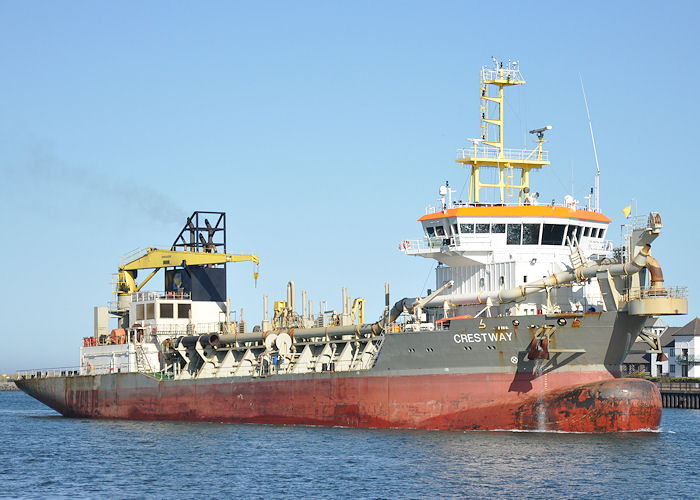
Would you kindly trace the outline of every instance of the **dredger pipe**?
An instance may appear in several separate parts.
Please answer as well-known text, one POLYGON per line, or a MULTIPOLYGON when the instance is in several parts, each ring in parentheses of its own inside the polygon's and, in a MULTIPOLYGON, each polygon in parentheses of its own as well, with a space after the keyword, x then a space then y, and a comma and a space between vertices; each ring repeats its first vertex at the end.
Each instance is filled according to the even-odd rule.
POLYGON ((208 345, 215 346, 219 344, 220 338, 219 334, 209 334, 198 336, 200 335, 181 337, 178 342, 184 346, 184 347, 191 348, 196 346, 198 342, 204 347, 208 345))
POLYGON ((655 258, 648 254, 647 260, 647 264, 646 266, 649 271, 650 275, 650 288, 657 289, 663 288, 664 279, 662 270, 658 262, 655 258))
MULTIPOLYGON (((639 252, 632 261, 622 264, 594 265, 553 274, 546 278, 505 290, 457 296, 448 298, 452 304, 486 304, 489 298, 493 304, 514 302, 526 296, 555 286, 569 283, 575 281, 583 281, 590 278, 596 277, 597 273, 608 271, 613 276, 633 275, 648 266, 650 257, 653 262, 657 262, 649 255, 651 245, 647 244, 639 252)), ((433 299, 428 304, 434 306, 441 305, 444 299, 433 299)), ((650 270, 651 275, 661 273, 657 263, 658 272, 650 270)), ((663 283, 663 277, 660 282, 663 283)), ((398 306, 398 302, 394 307, 398 306)))
POLYGON ((307 328, 284 328, 273 330, 266 332, 247 332, 239 334, 228 334, 219 336, 219 344, 224 345, 232 345, 236 343, 240 343, 262 341, 270 334, 276 334, 287 333, 292 339, 303 340, 316 337, 324 337, 333 338, 348 335, 369 335, 367 334, 379 335, 384 331, 380 323, 375 323, 371 324, 338 326, 307 328))

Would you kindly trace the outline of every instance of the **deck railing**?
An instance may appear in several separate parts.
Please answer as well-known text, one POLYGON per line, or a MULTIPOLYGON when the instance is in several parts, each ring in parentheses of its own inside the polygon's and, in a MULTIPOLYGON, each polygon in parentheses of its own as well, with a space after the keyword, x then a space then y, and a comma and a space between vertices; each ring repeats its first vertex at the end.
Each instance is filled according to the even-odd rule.
POLYGON ((687 299, 688 295, 688 288, 683 286, 679 286, 677 287, 653 288, 636 288, 628 289, 625 295, 626 301, 660 297, 667 297, 672 298, 687 299))
POLYGON ((474 158, 483 159, 487 159, 496 161, 500 160, 531 161, 548 161, 548 151, 541 152, 537 149, 530 150, 526 149, 503 149, 501 155, 497 148, 490 147, 481 145, 483 146, 457 148, 457 159, 470 159, 474 158))

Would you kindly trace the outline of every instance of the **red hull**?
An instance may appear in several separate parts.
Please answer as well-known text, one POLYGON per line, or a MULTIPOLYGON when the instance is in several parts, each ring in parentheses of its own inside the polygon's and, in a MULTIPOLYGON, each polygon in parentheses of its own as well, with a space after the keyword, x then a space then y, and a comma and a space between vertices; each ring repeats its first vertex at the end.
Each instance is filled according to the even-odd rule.
POLYGON ((239 383, 236 379, 158 382, 145 376, 129 374, 95 377, 61 378, 65 387, 43 388, 39 385, 52 379, 26 380, 19 382, 25 391, 67 416, 123 419, 240 422, 337 426, 467 430, 521 429, 584 432, 606 432, 657 429, 660 422, 662 407, 659 391, 653 383, 637 379, 613 379, 608 372, 554 372, 534 379, 530 377, 516 378, 503 374, 460 374, 362 377, 334 376, 281 380, 261 379, 239 383))

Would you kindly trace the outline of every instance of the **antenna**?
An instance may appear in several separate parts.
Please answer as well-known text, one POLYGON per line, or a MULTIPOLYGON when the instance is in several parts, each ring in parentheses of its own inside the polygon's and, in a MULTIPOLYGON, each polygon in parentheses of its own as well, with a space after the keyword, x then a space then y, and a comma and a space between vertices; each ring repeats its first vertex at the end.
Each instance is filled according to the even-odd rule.
POLYGON ((600 178, 600 171, 595 140, 592 125, 591 119, 584 86, 581 75, 579 72, 579 77, 582 88, 582 91, 588 119, 589 126, 593 147, 594 154, 596 165, 597 172, 595 178, 595 190, 594 205, 595 211, 600 211, 599 202, 600 178))

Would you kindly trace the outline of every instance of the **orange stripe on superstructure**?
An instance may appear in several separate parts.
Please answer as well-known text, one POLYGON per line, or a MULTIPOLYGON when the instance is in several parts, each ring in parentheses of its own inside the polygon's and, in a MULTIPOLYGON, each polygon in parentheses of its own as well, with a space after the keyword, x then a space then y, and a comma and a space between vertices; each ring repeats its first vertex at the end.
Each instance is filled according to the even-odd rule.
POLYGON ((602 213, 585 210, 579 210, 563 207, 554 207, 543 205, 531 206, 479 206, 461 207, 449 209, 444 212, 438 212, 422 216, 418 221, 431 220, 457 216, 464 217, 548 217, 567 218, 598 222, 609 223, 612 221, 602 213))

